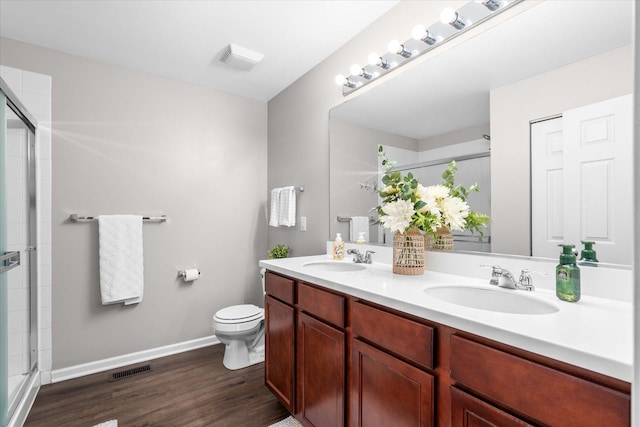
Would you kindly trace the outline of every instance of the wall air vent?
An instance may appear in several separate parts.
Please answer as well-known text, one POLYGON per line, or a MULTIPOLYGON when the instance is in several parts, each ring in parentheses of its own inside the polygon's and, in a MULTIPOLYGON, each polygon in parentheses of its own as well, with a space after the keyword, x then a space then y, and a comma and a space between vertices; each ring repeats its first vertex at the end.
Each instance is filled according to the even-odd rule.
POLYGON ((225 63, 231 67, 241 71, 249 71, 264 58, 263 54, 251 50, 234 44, 230 44, 225 47, 220 58, 220 61, 225 63))
POLYGON ((151 367, 148 363, 147 365, 145 365, 116 372, 109 374, 109 382, 118 380, 145 373, 152 371, 151 367))

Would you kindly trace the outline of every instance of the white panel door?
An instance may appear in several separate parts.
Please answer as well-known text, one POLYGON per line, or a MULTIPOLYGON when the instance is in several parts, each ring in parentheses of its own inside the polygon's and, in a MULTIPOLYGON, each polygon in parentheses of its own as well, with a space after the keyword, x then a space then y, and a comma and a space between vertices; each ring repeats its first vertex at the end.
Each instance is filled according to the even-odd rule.
POLYGON ((581 240, 595 241, 599 262, 631 264, 632 260, 633 213, 632 198, 633 191, 632 166, 632 97, 627 95, 565 112, 561 121, 561 131, 541 131, 542 137, 537 132, 538 124, 532 126, 532 193, 535 207, 532 211, 533 256, 556 257, 560 250, 552 245, 562 242, 575 244, 579 249, 581 240), (558 156, 548 154, 540 163, 540 157, 535 154, 544 144, 556 147, 558 156), (543 192, 546 205, 542 208, 536 206, 543 192), (555 144, 550 142, 558 137, 555 144), (545 209, 546 213, 539 211, 545 209))
POLYGON ((563 121, 562 117, 557 118, 531 124, 532 209, 532 255, 539 257, 555 257, 559 252, 558 245, 564 242, 564 169, 563 121))
POLYGON ((565 174, 572 179, 565 181, 565 220, 570 226, 567 230, 567 236, 577 243, 581 240, 595 241, 599 261, 623 264, 632 264, 633 212, 632 133, 633 129, 632 112, 632 96, 628 95, 568 111, 562 115, 566 145, 565 155, 573 161, 565 162, 565 174))

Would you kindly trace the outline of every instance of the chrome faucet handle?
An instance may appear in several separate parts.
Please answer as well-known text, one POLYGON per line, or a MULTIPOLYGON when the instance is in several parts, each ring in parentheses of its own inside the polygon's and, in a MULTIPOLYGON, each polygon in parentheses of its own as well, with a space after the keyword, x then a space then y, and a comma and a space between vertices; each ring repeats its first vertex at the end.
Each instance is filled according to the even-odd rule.
POLYGON ((348 249, 346 254, 352 254, 354 255, 353 262, 356 263, 361 263, 365 262, 365 255, 361 253, 358 249, 348 249))
POLYGON ((372 262, 372 255, 376 253, 375 251, 367 250, 366 250, 364 258, 364 262, 368 264, 371 264, 372 262))
POLYGON ((480 265, 481 268, 491 268, 492 270, 491 278, 489 283, 492 285, 497 286, 499 285, 499 278, 501 277, 503 269, 498 265, 480 265))
POLYGON ((545 273, 536 271, 532 271, 528 269, 523 269, 520 274, 520 276, 517 285, 517 289, 528 291, 534 291, 535 289, 533 283, 533 279, 530 273, 534 273, 544 277, 548 275, 545 273))

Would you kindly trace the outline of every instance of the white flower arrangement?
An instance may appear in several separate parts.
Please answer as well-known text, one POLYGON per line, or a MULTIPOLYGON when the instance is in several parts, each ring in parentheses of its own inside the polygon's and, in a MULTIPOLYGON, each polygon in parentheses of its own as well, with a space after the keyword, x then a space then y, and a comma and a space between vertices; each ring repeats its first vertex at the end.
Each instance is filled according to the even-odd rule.
POLYGON ((386 172, 382 179, 384 187, 379 193, 383 203, 377 207, 381 225, 395 232, 403 233, 411 227, 417 227, 421 231, 435 235, 437 228, 446 227, 450 230, 463 230, 467 229, 482 235, 482 228, 486 226, 490 219, 487 215, 471 211, 466 199, 469 193, 480 191, 476 183, 467 189, 459 185, 455 186, 454 179, 457 168, 455 161, 450 162, 448 169, 442 174, 444 182, 438 185, 424 186, 417 181, 410 172, 405 177, 399 171, 392 171, 395 162, 389 161, 384 154, 383 147, 379 145, 379 157, 386 172))

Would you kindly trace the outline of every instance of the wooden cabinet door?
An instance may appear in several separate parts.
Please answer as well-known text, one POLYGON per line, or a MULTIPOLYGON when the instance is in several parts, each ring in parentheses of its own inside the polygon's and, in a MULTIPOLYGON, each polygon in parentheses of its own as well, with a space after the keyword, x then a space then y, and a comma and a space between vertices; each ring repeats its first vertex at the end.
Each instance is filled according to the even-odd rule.
POLYGON ((350 400, 350 420, 352 426, 362 426, 369 427, 408 426, 425 427, 434 425, 434 379, 432 375, 354 338, 352 342, 352 355, 350 400))
POLYGON ((267 295, 265 299, 265 319, 266 324, 265 341, 265 384, 278 398, 290 413, 294 413, 295 379, 295 309, 267 295))
POLYGON ((296 417, 306 425, 321 427, 344 426, 345 355, 345 333, 301 312, 298 315, 297 346, 297 410, 296 417))
POLYGON ((451 389, 451 427, 493 427, 497 426, 504 427, 531 427, 531 425, 489 404, 457 389, 453 387, 451 389))

